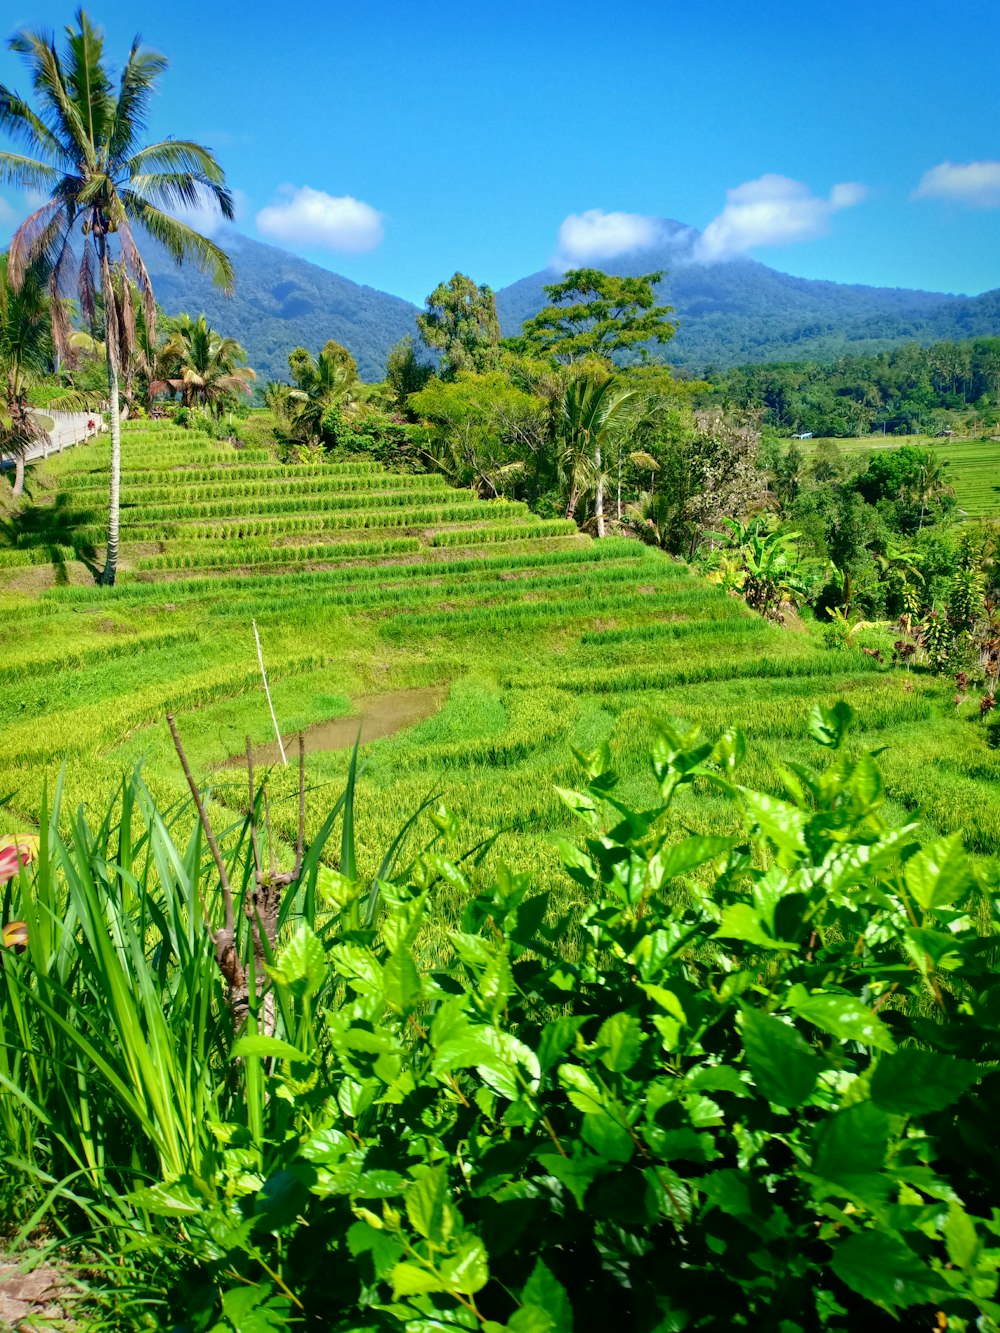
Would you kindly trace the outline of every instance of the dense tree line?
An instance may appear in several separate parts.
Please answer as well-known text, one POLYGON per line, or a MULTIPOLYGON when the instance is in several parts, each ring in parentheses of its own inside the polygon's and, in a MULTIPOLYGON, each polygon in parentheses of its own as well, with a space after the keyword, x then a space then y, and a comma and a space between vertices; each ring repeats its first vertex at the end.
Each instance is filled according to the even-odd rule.
POLYGON ((898 433, 935 432, 959 423, 974 430, 994 430, 1000 404, 1000 338, 985 338, 958 342, 939 342, 925 348, 912 343, 897 349, 865 355, 843 356, 829 364, 814 362, 746 366, 723 373, 714 380, 713 399, 722 405, 760 412, 763 425, 785 435, 807 431, 817 436, 860 436, 875 432, 898 433))

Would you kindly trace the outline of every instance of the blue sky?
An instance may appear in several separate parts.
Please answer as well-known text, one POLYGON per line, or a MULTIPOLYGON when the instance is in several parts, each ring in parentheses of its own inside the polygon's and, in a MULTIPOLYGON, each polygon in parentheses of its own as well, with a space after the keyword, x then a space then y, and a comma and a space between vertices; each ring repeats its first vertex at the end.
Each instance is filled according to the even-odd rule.
MULTIPOLYGON (((123 59, 135 30, 172 60, 151 116, 150 134, 198 138, 214 149, 239 197, 240 228, 352 278, 421 302, 434 285, 458 269, 498 288, 553 261, 598 263, 618 247, 656 234, 655 219, 668 216, 707 230, 700 257, 710 260, 744 252, 789 273, 832 280, 974 293, 1000 286, 1000 84, 994 67, 1000 27, 998 0, 697 0, 630 3, 456 0, 265 4, 252 0, 235 7, 181 0, 155 5, 103 0, 88 11, 106 30, 111 57, 123 59)), ((5 7, 7 28, 63 26, 73 10, 16 0, 20 13, 5 7)), ((22 197, 0 187, 0 242, 27 208, 22 197)), ((2 50, 0 81, 27 90, 20 60, 2 50)))

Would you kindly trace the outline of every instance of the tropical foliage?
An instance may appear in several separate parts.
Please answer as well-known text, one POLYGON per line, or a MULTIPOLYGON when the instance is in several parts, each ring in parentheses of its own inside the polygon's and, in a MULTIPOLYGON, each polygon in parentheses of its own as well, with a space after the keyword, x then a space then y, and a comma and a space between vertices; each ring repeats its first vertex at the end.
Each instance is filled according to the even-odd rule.
POLYGON ((30 266, 43 260, 48 267, 53 336, 58 351, 66 351, 69 333, 65 294, 73 272, 83 317, 94 320, 98 291, 102 295, 112 443, 107 559, 99 579, 114 584, 118 560, 120 484, 119 378, 134 346, 135 311, 131 283, 120 285, 121 302, 112 298, 112 266, 117 262, 136 285, 151 338, 156 320, 152 287, 135 239, 135 229, 153 237, 179 261, 187 258, 210 270, 219 285, 232 286, 232 266, 217 245, 172 215, 178 208, 212 203, 229 219, 234 211, 221 168, 205 148, 189 140, 169 139, 142 147, 149 104, 167 59, 134 41, 116 88, 104 51, 104 36, 81 8, 67 31, 63 56, 45 33, 22 30, 10 40, 11 49, 25 58, 36 104, 0 84, 0 130, 26 146, 30 155, 0 151, 0 180, 50 196, 16 231, 10 245, 9 272, 14 289, 20 287, 30 266), (82 235, 82 260, 73 244, 82 235))
MULTIPOLYGON (((221 937, 249 967, 257 937, 249 888, 224 927, 220 908, 205 906, 217 874, 197 832, 187 843, 169 826, 137 776, 124 784, 118 813, 92 828, 81 811, 62 835, 58 808, 45 818, 35 874, 22 867, 7 900, 26 928, 27 951, 6 948, 0 978, 0 1018, 13 1040, 0 1049, 0 1138, 27 1182, 46 1181, 43 1209, 123 1255, 109 1315, 128 1328, 140 1296, 162 1322, 204 1329, 276 1328, 293 1319, 331 1330, 438 1327, 502 1330, 773 1326, 795 1331, 897 1328, 897 1318, 966 1329, 995 1318, 998 1239, 990 1152, 997 973, 976 921, 995 923, 994 883, 968 863, 955 837, 928 845, 886 819, 876 761, 844 749, 850 708, 815 708, 809 726, 829 758, 787 774, 784 800, 742 785, 745 739, 734 729, 713 742, 661 725, 650 754, 658 801, 640 812, 624 800, 606 748, 584 758, 581 788, 559 792, 582 834, 560 840, 560 858, 579 905, 560 912, 516 870, 479 875, 454 816, 438 808, 425 850, 401 862, 397 840, 371 884, 358 878, 353 848, 355 770, 320 834, 273 904, 281 934, 241 1029, 224 999, 221 937), (738 809, 743 830, 734 837, 685 832, 672 812, 684 789, 707 783, 738 809), (324 870, 318 856, 340 817, 339 871, 324 870)), ((245 826, 222 882, 261 884, 245 826)))

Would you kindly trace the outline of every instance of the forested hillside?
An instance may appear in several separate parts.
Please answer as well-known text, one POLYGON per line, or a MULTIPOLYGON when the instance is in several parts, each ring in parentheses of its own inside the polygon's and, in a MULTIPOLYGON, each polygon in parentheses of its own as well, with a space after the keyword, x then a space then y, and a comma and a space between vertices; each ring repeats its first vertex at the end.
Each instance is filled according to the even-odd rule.
POLYGON ((363 378, 374 381, 383 377, 389 348, 408 332, 414 332, 415 307, 400 298, 358 284, 289 253, 232 231, 222 238, 236 275, 235 294, 229 299, 192 265, 178 268, 164 250, 148 246, 147 262, 158 300, 168 314, 204 312, 211 326, 223 328, 247 348, 249 361, 261 380, 288 378, 288 353, 299 345, 317 351, 331 336, 350 349, 363 378))
MULTIPOLYGON (((969 298, 901 289, 864 287, 796 278, 746 258, 708 265, 690 263, 689 229, 674 223, 678 239, 673 244, 602 263, 607 272, 631 275, 666 270, 657 295, 676 307, 679 331, 662 355, 671 363, 695 373, 753 362, 835 358, 848 352, 869 353, 914 340, 925 344, 942 339, 1000 335, 1000 292, 969 298)), ((204 311, 213 327, 225 327, 245 348, 261 380, 288 378, 287 355, 297 345, 316 352, 331 335, 351 351, 365 380, 381 379, 389 350, 405 333, 415 333, 417 308, 405 300, 356 283, 298 257, 233 231, 224 237, 236 271, 235 295, 229 300, 191 265, 179 270, 164 252, 151 250, 150 270, 158 300, 169 314, 204 311)), ((497 310, 504 335, 512 335, 545 304, 543 285, 557 279, 553 270, 542 270, 497 292, 497 310)))

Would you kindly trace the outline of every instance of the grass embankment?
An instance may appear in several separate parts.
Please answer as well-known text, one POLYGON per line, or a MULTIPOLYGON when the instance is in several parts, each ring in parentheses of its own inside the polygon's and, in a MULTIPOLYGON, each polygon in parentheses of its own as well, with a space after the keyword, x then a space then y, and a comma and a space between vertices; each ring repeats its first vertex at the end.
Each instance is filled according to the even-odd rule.
MULTIPOLYGON (((24 826, 65 763, 66 809, 84 800, 101 809, 123 770, 142 760, 148 784, 164 805, 186 794, 163 717, 173 707, 198 777, 214 779, 216 801, 236 812, 245 800, 245 782, 225 760, 272 735, 250 625, 258 621, 279 719, 285 734, 356 711, 359 698, 412 688, 440 687, 444 705, 432 717, 367 747, 358 818, 368 862, 427 794, 439 791, 472 835, 504 829, 495 853, 524 869, 555 865, 545 834, 568 818, 552 789, 578 772, 569 747, 587 750, 609 740, 627 776, 624 800, 654 801, 645 770, 649 717, 683 718, 715 734, 739 724, 753 741, 745 782, 774 787, 775 765, 810 755, 805 719, 810 706, 846 697, 857 710, 856 748, 891 747, 881 760, 892 797, 940 829, 964 828, 974 852, 1000 851, 1000 753, 988 749, 973 702, 956 714, 946 682, 880 669, 859 651, 826 651, 810 633, 771 626, 682 566, 633 540, 590 541, 561 522, 541 523, 520 504, 485 503, 436 477, 395 475, 366 462, 282 466, 263 449, 240 451, 167 426, 129 427, 124 446, 123 570, 117 588, 98 589, 75 553, 99 557, 108 454, 106 441, 72 450, 49 466, 50 490, 36 482, 35 504, 21 520, 22 546, 0 560, 0 794, 17 793, 1 827, 24 826)), ((348 758, 336 751, 309 755, 310 821, 314 831, 341 785, 348 758)), ((272 778, 272 813, 279 827, 290 832, 295 818, 291 771, 272 778)), ((730 817, 702 791, 681 812, 697 827, 730 817)))
POLYGON ((1000 515, 1000 442, 988 439, 959 439, 920 435, 907 436, 872 436, 860 439, 820 438, 796 442, 811 455, 821 445, 832 445, 862 465, 863 456, 872 452, 909 445, 930 449, 938 459, 947 464, 945 479, 954 489, 957 506, 970 518, 995 517, 1000 515))

